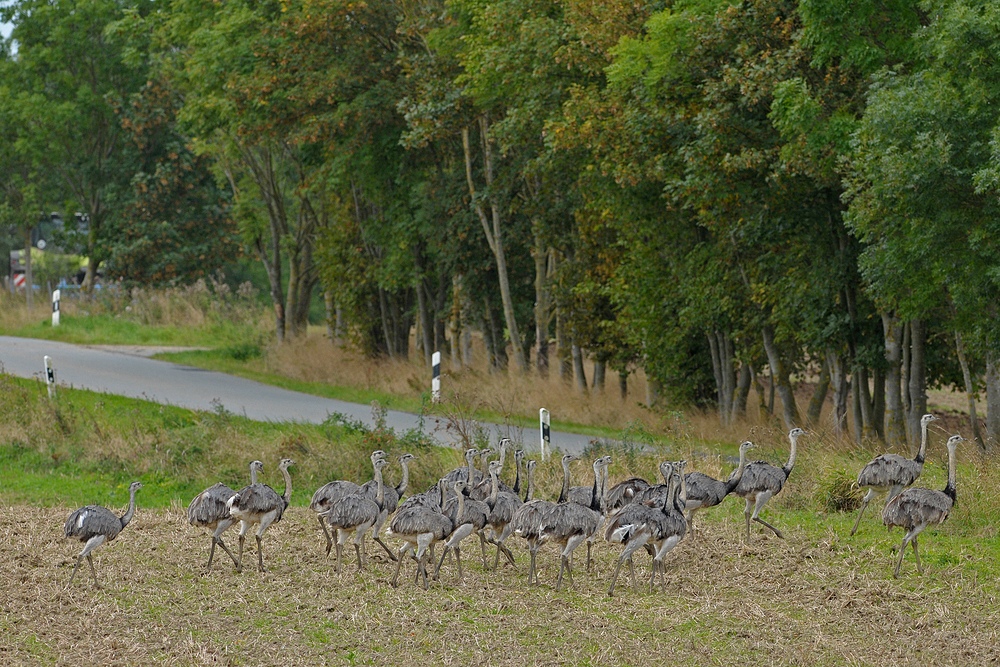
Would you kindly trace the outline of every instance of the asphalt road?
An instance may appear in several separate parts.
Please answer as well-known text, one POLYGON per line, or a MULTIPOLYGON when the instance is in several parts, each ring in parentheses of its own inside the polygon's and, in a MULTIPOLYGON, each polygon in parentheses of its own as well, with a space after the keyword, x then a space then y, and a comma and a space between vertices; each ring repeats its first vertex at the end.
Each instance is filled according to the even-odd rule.
MULTIPOLYGON (((0 336, 0 372, 22 377, 45 379, 44 356, 50 356, 57 385, 125 396, 197 410, 214 411, 221 407, 230 412, 258 421, 320 423, 336 412, 370 425, 374 424, 371 406, 319 397, 283 389, 225 374, 148 358, 160 348, 85 346, 42 340, 0 336)), ((399 411, 388 411, 385 423, 398 433, 420 427, 441 444, 455 444, 456 438, 437 418, 425 418, 423 425, 417 415, 399 411)), ((483 427, 496 439, 506 435, 529 451, 538 451, 539 431, 484 423, 483 427)), ((590 436, 552 431, 552 444, 565 452, 579 453, 590 443, 590 436)))

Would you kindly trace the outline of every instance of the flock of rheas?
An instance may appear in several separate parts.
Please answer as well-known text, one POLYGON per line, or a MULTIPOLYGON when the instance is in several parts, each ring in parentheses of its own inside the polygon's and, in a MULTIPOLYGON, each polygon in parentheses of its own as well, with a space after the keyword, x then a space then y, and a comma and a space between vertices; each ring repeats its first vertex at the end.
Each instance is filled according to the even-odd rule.
MULTIPOLYGON (((497 459, 489 461, 490 449, 465 451, 466 465, 449 472, 427 491, 402 499, 408 485, 410 453, 400 456, 401 482, 395 488, 382 482, 388 455, 379 449, 370 455, 375 479, 361 485, 345 480, 333 481, 317 489, 310 503, 326 537, 327 555, 335 544, 338 573, 341 569, 344 546, 353 543, 359 569, 364 569, 365 536, 370 534, 396 564, 392 584, 398 587, 401 566, 409 553, 416 562, 415 580, 427 589, 430 563, 436 581, 449 552, 453 552, 458 577, 462 578, 461 545, 464 539, 478 534, 485 568, 488 564, 487 543, 496 548, 492 568, 497 569, 501 555, 513 566, 514 556, 506 544, 511 535, 525 541, 530 557, 529 583, 537 584, 536 553, 546 543, 555 543, 562 552, 555 587, 560 590, 565 575, 572 584, 572 555, 585 544, 589 570, 591 547, 597 538, 622 547, 607 593, 613 595, 622 565, 628 562, 634 588, 633 553, 642 548, 652 557, 649 585, 651 591, 666 554, 694 530, 695 511, 718 505, 731 493, 745 498, 746 539, 750 536, 750 521, 756 521, 782 538, 782 532, 758 516, 770 498, 781 491, 795 464, 797 442, 807 432, 795 427, 789 433, 789 460, 780 468, 764 461, 746 461, 751 442, 741 443, 739 465, 724 482, 698 472, 685 472, 686 461, 660 463, 663 484, 634 477, 609 486, 608 472, 611 456, 594 460, 592 485, 570 486, 570 464, 581 457, 563 455, 563 484, 556 503, 533 498, 535 460, 525 462, 523 451, 514 452, 515 473, 512 487, 500 480, 510 446, 508 438, 500 439, 497 459), (381 537, 387 520, 385 535, 402 543, 394 553, 381 537), (439 542, 443 553, 436 559, 432 551, 439 542)), ((858 474, 858 486, 867 490, 851 535, 856 531, 869 501, 880 491, 888 494, 882 515, 885 525, 906 530, 893 575, 898 577, 906 546, 911 544, 918 571, 922 572, 917 537, 927 525, 944 522, 955 500, 955 450, 962 437, 954 434, 948 441, 949 475, 944 491, 910 487, 922 471, 927 442, 927 426, 937 418, 929 414, 921 419, 922 436, 919 452, 913 460, 889 453, 870 461, 858 474)), ((254 527, 259 569, 264 572, 262 537, 270 525, 280 520, 291 496, 290 458, 278 465, 286 483, 283 495, 256 480, 264 465, 257 460, 250 464, 251 484, 237 491, 219 482, 193 498, 187 510, 190 524, 211 530, 211 547, 207 567, 210 571, 217 544, 232 558, 237 571, 241 571, 245 537, 254 527), (223 534, 239 521, 239 548, 235 555, 223 541, 223 534)), ((136 492, 143 484, 132 482, 128 510, 120 517, 100 506, 85 506, 72 513, 65 524, 65 535, 86 543, 69 578, 71 583, 83 559, 87 559, 95 586, 99 586, 91 555, 95 548, 115 538, 134 516, 136 492)))

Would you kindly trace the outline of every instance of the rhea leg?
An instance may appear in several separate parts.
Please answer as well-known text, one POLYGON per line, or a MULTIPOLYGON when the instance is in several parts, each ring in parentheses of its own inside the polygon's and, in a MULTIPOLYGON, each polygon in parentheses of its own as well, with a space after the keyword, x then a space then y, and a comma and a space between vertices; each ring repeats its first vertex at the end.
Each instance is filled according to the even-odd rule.
POLYGON ((770 524, 762 519, 759 518, 759 514, 773 494, 768 490, 757 495, 754 509, 752 517, 752 520, 765 526, 771 530, 778 537, 783 539, 783 535, 780 531, 770 524))
POLYGON ((326 555, 329 556, 333 542, 332 538, 328 529, 326 525, 326 520, 325 515, 321 514, 318 516, 318 520, 324 533, 326 540, 326 555))
POLYGON ((856 521, 850 535, 854 535, 858 529, 861 519, 868 504, 875 494, 875 489, 870 487, 862 500, 862 502, 856 521))
POLYGON ((68 585, 72 584, 72 582, 82 560, 86 558, 90 567, 95 586, 100 589, 100 585, 97 579, 96 572, 93 565, 92 559, 90 555, 92 551, 105 542, 106 538, 104 535, 96 535, 88 540, 78 557, 68 585))
POLYGON ((746 528, 746 541, 749 542, 750 536, 750 523, 752 510, 752 506, 753 502, 749 496, 745 498, 745 507, 744 512, 746 528))
POLYGON ((901 544, 899 551, 899 556, 894 571, 894 577, 898 578, 906 546, 912 538, 911 533, 908 532, 904 537, 901 544))

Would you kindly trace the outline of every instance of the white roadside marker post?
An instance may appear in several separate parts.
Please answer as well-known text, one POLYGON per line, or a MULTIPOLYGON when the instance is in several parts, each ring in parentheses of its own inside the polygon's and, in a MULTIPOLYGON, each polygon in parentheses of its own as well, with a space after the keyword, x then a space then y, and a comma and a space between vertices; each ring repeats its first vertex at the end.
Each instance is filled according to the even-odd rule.
POLYGON ((44 358, 44 362, 48 395, 50 399, 54 399, 55 389, 55 373, 51 363, 51 357, 45 354, 44 358))
POLYGON ((548 451, 551 442, 550 427, 550 411, 544 408, 539 409, 540 427, 540 449, 542 461, 546 460, 548 456, 548 451))
POLYGON ((441 353, 438 351, 433 353, 432 358, 432 403, 439 403, 441 398, 441 384, 440 380, 441 362, 441 353))
POLYGON ((55 289, 52 294, 52 326, 54 327, 59 326, 60 320, 60 289, 55 289))

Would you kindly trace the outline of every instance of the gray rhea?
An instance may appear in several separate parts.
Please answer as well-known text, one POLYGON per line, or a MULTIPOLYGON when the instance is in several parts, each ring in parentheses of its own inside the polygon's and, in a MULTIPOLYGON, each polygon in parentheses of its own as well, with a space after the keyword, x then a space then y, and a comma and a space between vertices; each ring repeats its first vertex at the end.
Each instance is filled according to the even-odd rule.
POLYGON ((637 495, 641 493, 651 485, 648 481, 640 477, 632 477, 615 485, 608 490, 607 497, 607 512, 613 514, 634 501, 637 495))
POLYGON ((144 486, 139 481, 133 481, 129 488, 129 504, 124 514, 120 517, 107 508, 95 505, 91 505, 80 508, 71 513, 64 526, 65 537, 76 539, 84 543, 84 548, 78 556, 67 587, 71 585, 82 560, 86 558, 91 571, 95 588, 100 588, 91 554, 99 546, 114 539, 129 523, 135 514, 135 493, 144 486))
POLYGON ((453 521, 440 512, 440 508, 444 503, 447 480, 441 479, 437 484, 437 493, 439 497, 437 503, 427 501, 400 508, 390 522, 388 533, 403 540, 403 544, 397 553, 396 569, 390 585, 397 587, 402 563, 407 552, 413 551, 417 562, 415 578, 419 581, 423 576, 423 588, 428 589, 427 563, 430 547, 450 535, 453 529, 453 521))
MULTIPOLYGON (((477 500, 484 501, 489 497, 493 487, 494 482, 489 474, 489 464, 487 464, 482 480, 468 490, 468 497, 477 500)), ((498 445, 499 458, 497 460, 500 464, 501 471, 505 462, 507 450, 510 446, 510 440, 507 438, 501 438, 498 445)), ((498 478, 496 483, 501 491, 515 492, 514 489, 506 484, 498 478)))
MULTIPOLYGON (((331 535, 327 527, 326 515, 333 503, 350 494, 358 493, 361 487, 354 482, 346 480, 335 480, 323 485, 315 491, 310 502, 309 508, 317 513, 319 523, 326 539, 326 555, 330 553, 333 543, 331 535)), ((386 454, 383 450, 376 450, 369 456, 372 463, 379 458, 385 458, 386 454)))
POLYGON ((917 536, 929 525, 942 523, 947 519, 956 499, 956 454, 957 444, 965 440, 960 435, 952 435, 946 443, 949 458, 948 469, 948 481, 943 491, 921 488, 909 488, 896 495, 885 507, 882 514, 884 524, 889 528, 899 526, 906 531, 899 549, 899 555, 894 571, 894 577, 898 577, 907 545, 911 543, 919 574, 923 572, 918 549, 917 536))
POLYGON ((288 469, 295 462, 286 458, 281 460, 278 467, 284 479, 285 487, 283 495, 278 495, 276 491, 267 485, 258 483, 242 488, 228 501, 227 505, 233 518, 240 521, 239 545, 236 570, 242 572, 242 558, 246 534, 253 525, 258 525, 255 535, 260 572, 266 572, 263 561, 262 537, 270 525, 280 520, 289 503, 292 490, 291 478, 288 469))
MULTIPOLYGON (((223 533, 236 523, 227 506, 228 501, 236 492, 223 483, 216 483, 196 496, 191 502, 187 509, 188 522, 193 526, 212 530, 210 554, 206 568, 206 572, 211 570, 216 545, 220 546, 230 557, 237 566, 237 558, 225 544, 222 538, 223 533)), ((250 485, 256 484, 258 472, 263 470, 263 463, 256 460, 250 463, 250 485)))
MULTIPOLYGON (((516 511, 523 503, 515 491, 502 491, 499 481, 499 475, 502 469, 502 462, 498 460, 490 463, 489 471, 492 479, 492 485, 490 494, 485 501, 490 510, 487 521, 493 533, 492 542, 497 546, 493 567, 494 571, 498 568, 500 552, 504 554, 510 564, 515 565, 513 555, 504 543, 512 533, 511 522, 516 511)), ((515 455, 516 465, 520 463, 515 455)))
POLYGON ((445 541, 445 547, 435 569, 433 579, 438 580, 441 567, 449 551, 454 551, 460 580, 464 577, 462 568, 460 546, 462 541, 474 532, 482 531, 486 524, 490 509, 486 503, 465 497, 465 492, 467 487, 465 482, 457 481, 452 485, 455 493, 442 507, 442 513, 452 521, 453 526, 445 541))
POLYGON ((693 519, 695 512, 700 509, 718 506, 738 486, 745 472, 746 464, 746 452, 755 446, 749 441, 744 441, 739 448, 739 463, 737 469, 730 474, 726 481, 717 480, 700 472, 692 472, 685 475, 686 490, 685 507, 687 511, 687 528, 693 540, 695 535, 693 519))
POLYGON ((341 572, 343 548, 350 536, 354 536, 354 545, 357 557, 358 571, 363 570, 363 542, 365 534, 375 526, 379 519, 383 508, 385 496, 381 470, 387 465, 386 459, 378 458, 373 461, 376 490, 374 499, 363 489, 357 493, 347 495, 334 503, 326 515, 330 528, 337 532, 336 553, 337 558, 336 571, 341 572))
MULTIPOLYGON (((655 503, 651 499, 646 502, 636 502, 628 504, 609 520, 605 528, 605 539, 610 543, 623 545, 623 550, 618 559, 608 592, 608 596, 613 596, 619 574, 623 564, 628 561, 633 589, 635 585, 635 576, 633 558, 634 553, 641 548, 649 550, 655 558, 654 535, 660 532, 659 524, 665 521, 668 504, 674 499, 674 493, 677 486, 672 463, 664 462, 658 467, 665 478, 666 492, 656 496, 655 503)), ((650 578, 655 577, 655 570, 650 578)))
MULTIPOLYGON (((408 487, 409 479, 408 463, 416 457, 407 453, 399 457, 398 461, 401 467, 401 482, 396 486, 383 486, 383 499, 377 502, 380 508, 379 516, 371 530, 374 541, 380 545, 392 561, 397 557, 381 538, 381 531, 389 515, 395 512, 398 508, 400 500, 408 487)), ((374 480, 363 484, 360 490, 374 500, 377 490, 374 480)))
MULTIPOLYGON (((539 499, 533 499, 529 497, 516 512, 512 520, 512 532, 526 540, 530 556, 529 579, 528 584, 538 584, 536 565, 537 552, 545 541, 542 531, 542 526, 545 515, 556 505, 552 502, 539 499)), ((569 464, 578 457, 571 454, 567 454, 562 457, 563 479, 559 502, 564 502, 567 496, 569 487, 569 464)), ((533 467, 529 461, 529 496, 533 495, 533 467)))
POLYGON ((751 520, 759 523, 770 529, 777 537, 783 538, 782 532, 758 516, 770 498, 781 491, 795 464, 798 438, 805 434, 804 430, 796 427, 790 430, 788 436, 790 443, 789 458, 783 467, 779 468, 765 461, 755 461, 746 463, 742 478, 733 492, 746 500, 744 512, 746 527, 746 538, 749 542, 751 520))
MULTIPOLYGON (((564 573, 569 577, 571 585, 573 584, 572 576, 571 559, 575 550, 595 534, 601 523, 603 503, 599 493, 593 495, 590 505, 586 506, 564 499, 546 512, 542 517, 541 540, 558 543, 563 547, 560 554, 560 567, 555 587, 557 591, 561 590, 564 573)), ((603 457, 594 462, 595 484, 599 482, 603 457)))
POLYGON ((890 502, 903 489, 913 484, 923 471, 928 437, 928 425, 937 419, 933 414, 924 414, 921 419, 921 442, 917 455, 912 460, 896 454, 889 453, 878 456, 863 467, 857 478, 858 487, 867 489, 850 535, 854 535, 859 527, 861 519, 870 500, 879 492, 887 492, 886 503, 890 502))

